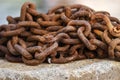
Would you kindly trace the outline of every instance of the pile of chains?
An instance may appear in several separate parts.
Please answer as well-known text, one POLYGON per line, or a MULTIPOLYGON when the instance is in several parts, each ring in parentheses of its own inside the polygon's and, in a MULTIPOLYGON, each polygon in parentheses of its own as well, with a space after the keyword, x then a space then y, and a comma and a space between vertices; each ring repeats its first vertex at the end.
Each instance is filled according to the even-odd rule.
POLYGON ((10 16, 7 17, 8 24, 4 24, 0 26, 0 56, 11 62, 22 62, 28 65, 37 65, 45 62, 46 63, 65 63, 77 60, 99 58, 108 58, 114 60, 120 60, 120 21, 116 18, 111 16, 108 12, 104 11, 96 11, 86 6, 79 4, 70 5, 66 6, 60 5, 61 6, 56 6, 48 11, 47 13, 41 13, 36 10, 36 5, 30 2, 25 2, 27 3, 24 3, 21 9, 20 17, 16 17, 14 18, 10 16))

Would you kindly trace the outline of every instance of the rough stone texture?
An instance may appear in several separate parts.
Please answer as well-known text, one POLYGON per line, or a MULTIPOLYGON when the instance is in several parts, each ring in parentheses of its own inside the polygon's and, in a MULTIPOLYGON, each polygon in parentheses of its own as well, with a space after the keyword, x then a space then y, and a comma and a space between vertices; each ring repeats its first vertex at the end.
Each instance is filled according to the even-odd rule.
POLYGON ((91 59, 84 60, 71 62, 72 63, 60 64, 41 64, 37 66, 28 66, 22 63, 12 63, 5 61, 7 60, 0 59, 0 80, 120 80, 120 75, 119 77, 120 71, 120 62, 107 60, 91 59))

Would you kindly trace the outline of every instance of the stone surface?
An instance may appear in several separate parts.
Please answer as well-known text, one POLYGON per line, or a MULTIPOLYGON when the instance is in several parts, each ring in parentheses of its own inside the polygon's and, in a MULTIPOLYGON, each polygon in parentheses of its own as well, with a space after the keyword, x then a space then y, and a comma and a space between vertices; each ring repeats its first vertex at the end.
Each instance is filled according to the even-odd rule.
POLYGON ((120 80, 120 75, 119 77, 120 71, 120 62, 107 60, 100 59, 102 60, 96 59, 90 59, 78 61, 70 62, 72 63, 60 64, 41 64, 37 66, 29 66, 22 63, 12 63, 5 61, 7 60, 0 59, 0 80, 120 80))

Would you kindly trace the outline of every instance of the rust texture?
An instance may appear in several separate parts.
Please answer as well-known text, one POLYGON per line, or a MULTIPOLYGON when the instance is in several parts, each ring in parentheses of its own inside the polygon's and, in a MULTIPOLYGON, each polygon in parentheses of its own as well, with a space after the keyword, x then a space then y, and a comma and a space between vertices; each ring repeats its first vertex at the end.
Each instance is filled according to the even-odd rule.
POLYGON ((7 18, 8 24, 1 25, 0 28, 0 57, 4 57, 6 59, 11 62, 22 62, 28 65, 38 65, 45 62, 50 63, 65 63, 77 60, 98 58, 107 58, 115 60, 120 60, 120 20, 115 17, 111 16, 109 12, 105 11, 96 11, 86 6, 79 4, 70 5, 66 6, 62 5, 53 7, 46 13, 41 13, 36 10, 36 5, 30 2, 25 2, 21 8, 21 10, 20 17, 16 17, 8 16, 7 18))

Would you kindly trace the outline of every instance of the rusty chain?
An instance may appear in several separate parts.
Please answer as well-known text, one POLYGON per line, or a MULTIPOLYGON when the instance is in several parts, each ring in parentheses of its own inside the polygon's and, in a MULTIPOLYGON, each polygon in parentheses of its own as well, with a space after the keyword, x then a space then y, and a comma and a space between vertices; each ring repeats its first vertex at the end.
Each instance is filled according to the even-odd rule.
POLYGON ((108 12, 104 11, 96 11, 86 6, 80 4, 76 4, 68 6, 60 5, 61 6, 56 6, 52 8, 46 13, 41 13, 36 10, 36 5, 30 2, 25 2, 21 8, 21 10, 20 17, 16 17, 8 16, 7 18, 8 24, 1 25, 0 28, 0 57, 5 57, 8 61, 13 62, 22 62, 28 65, 38 65, 45 62, 50 63, 65 63, 77 60, 85 59, 90 58, 90 59, 95 58, 108 58, 116 60, 120 60, 120 20, 112 16, 108 12))

